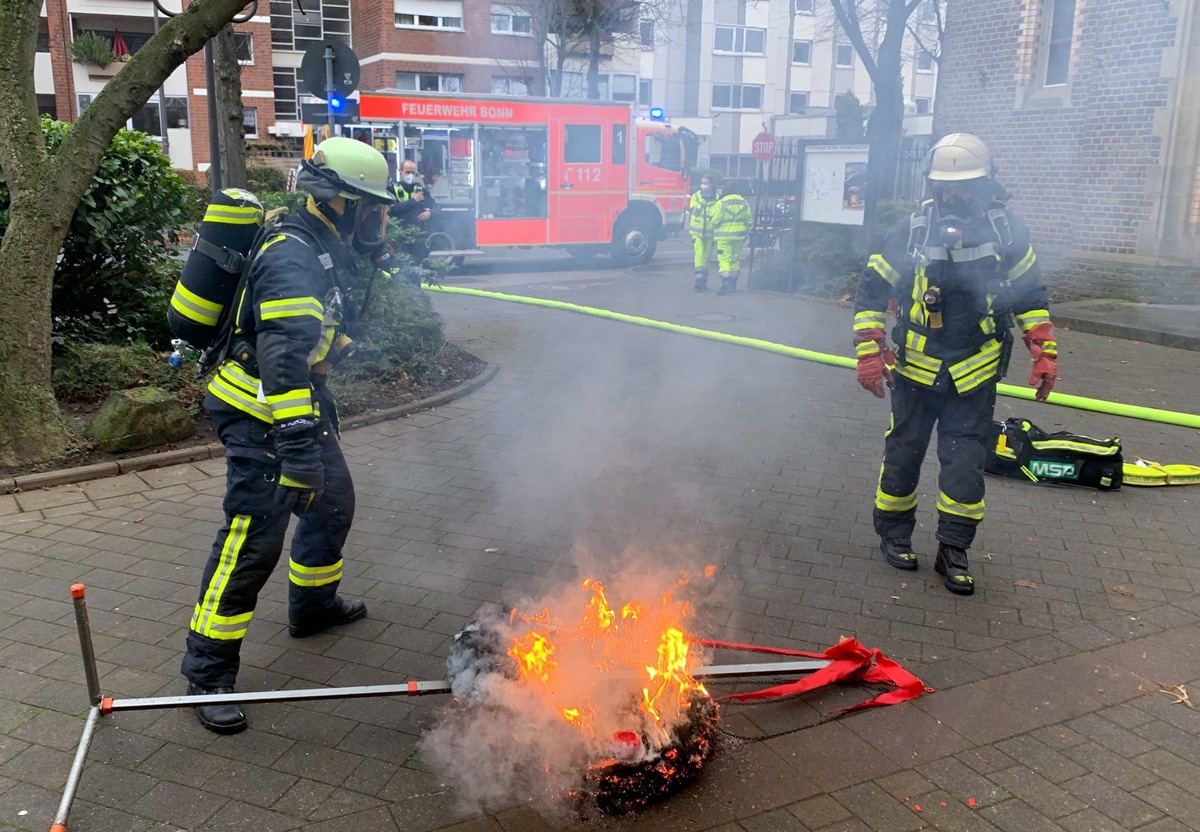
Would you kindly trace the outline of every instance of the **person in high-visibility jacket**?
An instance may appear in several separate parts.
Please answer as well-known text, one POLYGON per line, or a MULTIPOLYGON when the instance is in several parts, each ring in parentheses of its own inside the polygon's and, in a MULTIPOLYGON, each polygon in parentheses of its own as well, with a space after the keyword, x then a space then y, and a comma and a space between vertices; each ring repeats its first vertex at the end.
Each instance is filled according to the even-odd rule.
POLYGON ((706 291, 708 287, 708 280, 714 245, 713 228, 713 217, 719 197, 713 179, 706 175, 701 178, 700 189, 692 194, 689 205, 689 214, 688 227, 693 241, 694 257, 695 291, 706 291))
POLYGON ((1009 329, 1015 318, 1033 362, 1029 384, 1038 387, 1036 398, 1045 401, 1057 378, 1057 344, 1047 305, 1047 293, 1026 227, 1004 205, 1010 194, 995 180, 995 168, 987 144, 972 134, 954 133, 934 144, 925 167, 934 197, 892 229, 881 249, 870 257, 857 288, 853 329, 859 384, 881 399, 891 386, 891 424, 885 435, 884 456, 872 514, 883 557, 895 568, 914 571, 919 565, 911 540, 916 515, 918 478, 935 423, 938 431, 939 481, 936 570, 950 591, 965 595, 975 591, 967 554, 984 514, 984 472, 998 380, 1004 375, 1014 339, 1009 329), (886 315, 891 304, 897 311, 891 349, 885 339, 886 315))
POLYGON ((713 220, 715 242, 717 250, 719 275, 721 279, 721 286, 716 293, 723 295, 736 292, 742 252, 753 223, 753 212, 749 203, 741 194, 738 188, 730 187, 718 202, 713 220))
MULTIPOLYGON (((342 551, 354 516, 356 494, 338 439, 336 405, 324 381, 330 369, 356 349, 347 331, 353 311, 347 299, 357 272, 351 248, 376 258, 386 250, 386 209, 395 199, 387 190, 388 164, 376 149, 348 138, 334 137, 320 143, 298 173, 297 188, 309 194, 307 204, 262 241, 236 303, 229 348, 210 382, 204 404, 226 449, 227 487, 223 503, 224 517, 204 569, 181 666, 189 696, 232 693, 240 665, 240 648, 253 618, 259 594, 279 561, 291 515, 299 516, 288 559, 288 633, 299 639, 365 617, 366 603, 337 594, 343 571, 342 551)), ((197 705, 198 720, 209 731, 229 735, 246 729, 246 717, 238 704, 197 705)))

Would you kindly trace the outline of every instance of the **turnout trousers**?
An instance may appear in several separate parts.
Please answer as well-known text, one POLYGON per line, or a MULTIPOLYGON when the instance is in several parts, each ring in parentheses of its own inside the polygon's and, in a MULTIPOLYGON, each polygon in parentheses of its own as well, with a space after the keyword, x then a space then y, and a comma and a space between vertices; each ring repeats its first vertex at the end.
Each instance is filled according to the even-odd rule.
POLYGON ((734 276, 740 271, 740 261, 746 240, 744 236, 718 238, 716 243, 719 273, 723 276, 727 275, 734 276))
POLYGON ((984 514, 984 467, 988 450, 988 433, 994 417, 996 381, 991 381, 965 395, 935 392, 896 374, 891 399, 891 424, 885 436, 884 455, 873 513, 875 530, 881 537, 909 540, 914 530, 920 469, 935 425, 938 437, 939 483, 937 540, 952 546, 969 548, 984 514))
MULTIPOLYGON (((198 600, 190 624, 181 671, 185 677, 206 689, 234 685, 239 668, 241 644, 253 616, 259 595, 281 556, 291 513, 274 503, 278 472, 271 426, 249 416, 234 412, 213 411, 213 419, 219 437, 226 447, 227 489, 223 504, 225 520, 217 535, 203 573, 198 600)), ((332 423, 323 419, 320 442, 326 487, 314 507, 298 515, 289 561, 289 622, 295 624, 321 617, 336 608, 336 593, 342 574, 342 550, 353 519, 355 504, 353 484, 332 423)), ((322 412, 334 413, 332 403, 326 398, 322 412)))
POLYGON ((714 245, 714 239, 710 236, 692 233, 692 237, 694 253, 694 269, 698 272, 708 272, 712 258, 714 245))

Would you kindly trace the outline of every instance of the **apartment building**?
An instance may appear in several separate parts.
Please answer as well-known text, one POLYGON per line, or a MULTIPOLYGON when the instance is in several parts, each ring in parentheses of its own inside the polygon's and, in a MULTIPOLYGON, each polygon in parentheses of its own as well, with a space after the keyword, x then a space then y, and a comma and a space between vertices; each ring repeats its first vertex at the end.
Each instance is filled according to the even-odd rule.
MULTIPOLYGON (((708 138, 700 151, 707 154, 707 164, 731 176, 754 176, 756 163, 749 150, 754 136, 766 128, 778 137, 797 136, 816 138, 831 136, 834 97, 850 91, 869 107, 874 102, 871 79, 838 22, 828 0, 685 0, 661 5, 662 20, 643 20, 641 83, 656 106, 662 106, 674 121, 708 138)), ((910 19, 912 31, 905 39, 903 71, 907 112, 915 116, 931 113, 936 89, 938 26, 938 0, 925 0, 910 19)), ((867 5, 862 13, 863 36, 875 45, 883 36, 881 15, 867 5)))
MULTIPOLYGON (((872 100, 871 81, 824 0, 646 0, 640 12, 601 53, 600 97, 630 103, 642 111, 661 106, 671 120, 706 137, 701 160, 732 175, 753 175, 750 140, 765 127, 781 135, 827 135, 835 95, 850 90, 868 105, 872 100)), ((523 95, 546 95, 545 65, 556 65, 537 31, 534 0, 353 0, 264 0, 249 22, 236 26, 242 74, 244 123, 247 139, 297 144, 304 134, 302 103, 315 102, 298 74, 305 49, 329 37, 351 44, 362 63, 360 89, 523 95)), ((117 62, 105 68, 72 62, 71 42, 83 32, 95 31, 112 41, 117 37, 134 53, 156 30, 151 0, 46 0, 36 65, 36 89, 42 111, 73 121, 123 64, 117 62)), ((196 54, 164 83, 163 90, 129 121, 132 127, 160 136, 160 105, 165 118, 167 147, 177 168, 200 173, 208 167, 208 131, 204 60, 196 54)), ((936 80, 936 60, 910 36, 906 49, 906 98, 913 113, 931 111, 936 80)), ((586 96, 586 64, 581 55, 571 55, 564 64, 560 87, 563 97, 586 96)), ((931 46, 937 40, 933 0, 926 0, 913 19, 931 46)), ((879 39, 878 25, 868 15, 867 38, 879 39)), ((168 8, 178 8, 180 0, 165 0, 168 8)))

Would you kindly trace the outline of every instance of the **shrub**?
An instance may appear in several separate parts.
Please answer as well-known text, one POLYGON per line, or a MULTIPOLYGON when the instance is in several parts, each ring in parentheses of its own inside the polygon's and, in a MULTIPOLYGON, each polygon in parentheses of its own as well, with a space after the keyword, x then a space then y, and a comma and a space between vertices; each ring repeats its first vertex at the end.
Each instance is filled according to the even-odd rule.
POLYGON ((149 385, 161 387, 176 393, 184 405, 197 415, 203 398, 206 380, 198 379, 193 369, 187 367, 177 370, 168 366, 164 353, 155 352, 146 344, 110 344, 76 343, 67 345, 54 356, 52 378, 55 395, 60 401, 100 404, 114 391, 149 385))
POLYGON ((72 60, 77 63, 86 64, 94 64, 104 67, 117 60, 112 50, 111 41, 95 31, 85 31, 73 39, 71 46, 72 60))
MULTIPOLYGON (((137 131, 121 130, 113 139, 72 219, 54 275, 52 305, 56 344, 78 340, 115 343, 158 339, 164 332, 164 315, 178 264, 172 265, 178 230, 187 213, 188 190, 155 140, 137 131)), ((55 151, 71 125, 43 118, 41 124, 48 150, 55 151)), ((9 197, 6 183, 0 174, 0 237, 7 225, 9 197)))
POLYGON ((247 173, 248 190, 257 194, 264 191, 284 192, 287 187, 287 176, 285 172, 275 167, 263 165, 248 165, 247 173))

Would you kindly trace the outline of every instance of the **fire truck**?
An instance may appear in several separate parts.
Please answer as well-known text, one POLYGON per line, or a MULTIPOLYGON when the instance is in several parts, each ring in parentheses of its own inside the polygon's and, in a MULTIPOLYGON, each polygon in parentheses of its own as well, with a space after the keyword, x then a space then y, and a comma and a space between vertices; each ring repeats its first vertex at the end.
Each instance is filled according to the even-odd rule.
POLYGON ((387 157, 393 177, 403 159, 414 159, 425 187, 439 207, 430 221, 427 243, 432 255, 457 267, 464 257, 500 247, 561 247, 579 258, 607 252, 621 266, 649 262, 660 239, 679 230, 688 201, 688 171, 695 161, 698 138, 685 128, 676 129, 662 120, 635 118, 629 105, 616 102, 511 97, 380 92, 360 95, 358 124, 348 128, 348 135, 371 143, 387 157))

